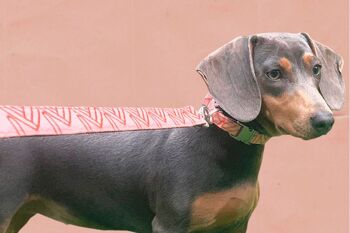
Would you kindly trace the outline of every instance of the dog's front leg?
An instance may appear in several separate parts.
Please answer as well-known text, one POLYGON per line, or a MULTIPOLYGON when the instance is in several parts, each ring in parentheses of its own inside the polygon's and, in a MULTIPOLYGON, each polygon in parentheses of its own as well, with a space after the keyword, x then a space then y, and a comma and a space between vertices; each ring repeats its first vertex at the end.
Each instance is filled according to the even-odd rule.
POLYGON ((166 195, 158 199, 156 210, 156 214, 152 222, 152 229, 153 233, 187 233, 190 222, 189 215, 190 210, 189 209, 189 201, 181 195, 172 195, 170 196, 166 195))
POLYGON ((155 216, 152 222, 152 227, 153 233, 187 233, 187 225, 185 221, 175 218, 170 218, 163 216, 155 216))
POLYGON ((243 221, 245 222, 242 222, 238 228, 236 228, 233 230, 227 233, 246 233, 247 229, 248 221, 243 221))

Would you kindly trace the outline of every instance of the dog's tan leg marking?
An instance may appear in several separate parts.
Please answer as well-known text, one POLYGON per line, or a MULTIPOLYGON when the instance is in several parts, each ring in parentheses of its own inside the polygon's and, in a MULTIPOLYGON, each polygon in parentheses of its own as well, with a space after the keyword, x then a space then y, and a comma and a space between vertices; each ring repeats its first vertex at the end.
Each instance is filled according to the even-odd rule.
POLYGON ((21 229, 28 221, 34 214, 23 212, 22 213, 19 209, 12 218, 7 219, 4 223, 0 225, 0 233, 18 233, 21 229))
POLYGON ((24 211, 18 211, 12 219, 12 220, 6 232, 7 233, 18 233, 22 228, 30 219, 30 218, 34 216, 36 214, 30 213, 28 213, 24 211))
POLYGON ((4 233, 15 233, 19 232, 24 225, 37 213, 39 213, 56 220, 66 223, 70 223, 76 225, 83 225, 78 219, 71 215, 67 209, 53 201, 49 200, 43 198, 38 195, 29 195, 25 200, 18 209, 11 219, 10 223, 8 225, 7 229, 5 229, 4 233))
MULTIPOLYGON (((23 201, 18 207, 18 208, 11 218, 9 220, 7 226, 4 230, 4 233, 11 233, 15 233, 19 232, 24 225, 28 222, 31 217, 35 215, 35 212, 34 212, 30 209, 27 208, 27 204, 31 202, 32 199, 30 195, 27 195, 27 196, 23 201)), ((3 233, 3 232, 0 231, 0 233, 3 233)))
POLYGON ((25 205, 30 198, 29 195, 24 194, 22 198, 14 203, 13 202, 13 206, 14 207, 9 210, 8 209, 8 214, 6 219, 4 222, 0 224, 0 233, 17 233, 29 219, 25 219, 23 214, 20 215, 18 214, 23 206, 25 205), (24 223, 22 222, 25 221, 24 223))
POLYGON ((45 199, 38 195, 30 195, 23 203, 16 212, 12 218, 4 229, 4 232, 0 231, 0 233, 15 233, 19 232, 24 225, 37 213, 39 213, 43 215, 56 220, 67 224, 71 224, 79 226, 88 227, 96 227, 95 225, 86 223, 82 221, 77 217, 72 214, 67 208, 51 200, 45 199))
POLYGON ((235 223, 240 224, 240 221, 245 220, 253 210, 257 204, 259 193, 258 184, 246 183, 233 188, 219 192, 205 193, 197 197, 192 204, 192 208, 190 230, 189 232, 195 232, 205 230, 214 230, 218 228, 225 227, 235 224, 235 223))
POLYGON ((280 67, 281 66, 286 72, 291 73, 292 71, 292 64, 287 58, 283 57, 279 60, 280 67))

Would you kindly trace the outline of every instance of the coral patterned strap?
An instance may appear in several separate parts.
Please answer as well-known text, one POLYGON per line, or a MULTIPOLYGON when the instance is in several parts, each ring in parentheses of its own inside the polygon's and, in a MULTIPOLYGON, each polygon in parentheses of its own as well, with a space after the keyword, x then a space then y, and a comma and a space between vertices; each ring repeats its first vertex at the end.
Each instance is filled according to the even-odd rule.
POLYGON ((86 133, 109 132, 136 130, 161 129, 170 128, 201 126, 206 124, 205 120, 198 114, 192 106, 180 108, 147 108, 119 107, 65 107, 43 106, 0 106, 0 137, 34 136, 39 135, 50 135, 73 134, 86 133))

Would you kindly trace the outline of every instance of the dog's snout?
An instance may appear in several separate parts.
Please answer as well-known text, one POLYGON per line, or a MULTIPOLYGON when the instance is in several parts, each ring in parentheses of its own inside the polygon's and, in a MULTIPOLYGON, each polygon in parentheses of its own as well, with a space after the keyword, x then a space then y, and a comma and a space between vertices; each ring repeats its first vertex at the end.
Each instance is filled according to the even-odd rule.
POLYGON ((330 130, 334 123, 334 119, 332 113, 326 112, 319 112, 315 114, 314 114, 310 119, 312 127, 319 133, 323 134, 328 132, 330 130))

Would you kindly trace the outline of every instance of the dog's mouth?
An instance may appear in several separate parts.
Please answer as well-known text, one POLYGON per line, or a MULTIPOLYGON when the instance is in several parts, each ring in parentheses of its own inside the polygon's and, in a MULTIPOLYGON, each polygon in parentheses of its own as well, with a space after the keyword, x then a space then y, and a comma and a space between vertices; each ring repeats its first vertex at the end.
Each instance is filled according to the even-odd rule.
POLYGON ((308 140, 316 138, 325 135, 330 131, 332 127, 322 130, 318 130, 312 127, 312 125, 308 123, 304 123, 301 121, 297 121, 297 120, 290 124, 284 124, 278 125, 274 124, 266 127, 266 123, 264 129, 264 134, 265 134, 271 137, 285 135, 290 135, 304 140, 308 140))
POLYGON ((291 128, 287 128, 281 127, 276 126, 276 127, 280 133, 280 135, 289 135, 300 138, 304 140, 308 140, 317 138, 321 136, 325 135, 331 130, 332 126, 320 130, 315 128, 310 124, 300 124, 302 123, 295 121, 291 128))
POLYGON ((295 113, 296 117, 282 118, 274 117, 268 118, 264 115, 260 115, 256 120, 262 129, 261 132, 266 135, 270 137, 285 135, 289 135, 306 140, 313 139, 327 134, 332 128, 334 120, 332 113, 327 111, 318 111, 307 114, 299 115, 295 113))
POLYGON ((302 139, 307 140, 314 139, 324 135, 328 134, 328 133, 331 129, 330 127, 328 130, 320 132, 318 131, 312 131, 312 132, 308 134, 303 137, 302 138, 302 139))

